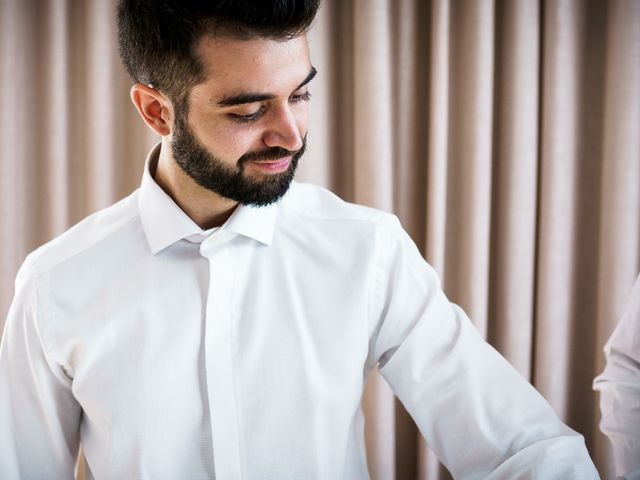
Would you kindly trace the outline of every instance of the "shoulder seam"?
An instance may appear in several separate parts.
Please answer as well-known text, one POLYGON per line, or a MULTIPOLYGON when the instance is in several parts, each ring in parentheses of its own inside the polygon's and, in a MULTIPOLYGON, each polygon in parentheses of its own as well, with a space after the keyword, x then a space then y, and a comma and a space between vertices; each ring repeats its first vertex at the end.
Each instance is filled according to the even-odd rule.
MULTIPOLYGON (((57 266, 69 259, 82 253, 88 249, 124 228, 134 220, 139 217, 139 213, 137 210, 132 216, 123 221, 116 227, 110 230, 98 238, 93 239, 86 245, 68 255, 64 256, 57 261, 52 263, 45 271, 39 271, 37 267, 41 260, 46 254, 46 252, 36 256, 30 260, 30 269, 35 278, 45 274, 57 266)), ((31 253, 28 257, 29 258, 41 249, 46 249, 48 244, 46 243, 31 253)))

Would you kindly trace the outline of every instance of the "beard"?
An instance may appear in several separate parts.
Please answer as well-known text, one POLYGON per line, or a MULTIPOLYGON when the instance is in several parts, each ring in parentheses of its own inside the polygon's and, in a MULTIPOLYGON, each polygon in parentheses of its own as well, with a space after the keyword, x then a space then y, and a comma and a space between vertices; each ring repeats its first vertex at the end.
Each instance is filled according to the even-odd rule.
POLYGON ((245 205, 263 206, 276 202, 287 192, 293 179, 299 160, 306 148, 306 134, 303 140, 302 148, 294 152, 278 147, 270 148, 262 151, 246 153, 237 160, 235 168, 225 163, 205 148, 198 140, 188 126, 186 120, 181 116, 177 116, 175 123, 171 148, 174 159, 179 167, 199 185, 225 198, 230 199, 245 205), (259 178, 252 178, 245 175, 244 166, 250 161, 278 160, 291 155, 290 164, 286 171, 266 175, 259 178))

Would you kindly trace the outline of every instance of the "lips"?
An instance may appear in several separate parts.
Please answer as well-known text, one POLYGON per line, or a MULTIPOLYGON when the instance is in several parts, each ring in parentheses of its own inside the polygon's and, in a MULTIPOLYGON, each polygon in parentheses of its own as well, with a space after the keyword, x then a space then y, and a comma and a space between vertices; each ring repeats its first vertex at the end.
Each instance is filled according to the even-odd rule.
POLYGON ((263 171, 271 173, 277 173, 285 170, 289 167, 291 160, 291 156, 275 160, 269 160, 251 161, 250 163, 257 168, 263 171))

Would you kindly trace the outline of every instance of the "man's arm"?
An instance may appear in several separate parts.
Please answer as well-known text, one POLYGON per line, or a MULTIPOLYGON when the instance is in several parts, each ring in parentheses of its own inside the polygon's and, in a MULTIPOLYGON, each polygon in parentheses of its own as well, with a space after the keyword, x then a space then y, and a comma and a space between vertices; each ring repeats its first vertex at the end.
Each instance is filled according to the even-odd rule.
POLYGON ((585 447, 583 438, 560 421, 543 397, 496 351, 483 340, 462 310, 448 301, 441 289, 436 274, 424 261, 414 244, 396 222, 388 230, 385 260, 381 263, 378 295, 374 296, 374 310, 381 316, 374 341, 374 355, 380 362, 381 372, 419 427, 424 437, 455 478, 579 480, 599 478, 585 447))
POLYGON ((48 478, 66 479, 73 478, 79 440, 78 432, 81 410, 71 392, 71 382, 62 372, 60 367, 50 362, 46 355, 38 322, 44 313, 39 303, 36 281, 26 261, 16 279, 16 293, 11 306, 0 345, 0 478, 7 479, 48 478))
POLYGON ((600 426, 601 430, 609 439, 613 448, 616 476, 628 475, 634 478, 640 478, 640 277, 638 277, 625 312, 604 349, 607 362, 603 373, 594 380, 594 389, 600 391, 600 404, 602 415, 600 426))

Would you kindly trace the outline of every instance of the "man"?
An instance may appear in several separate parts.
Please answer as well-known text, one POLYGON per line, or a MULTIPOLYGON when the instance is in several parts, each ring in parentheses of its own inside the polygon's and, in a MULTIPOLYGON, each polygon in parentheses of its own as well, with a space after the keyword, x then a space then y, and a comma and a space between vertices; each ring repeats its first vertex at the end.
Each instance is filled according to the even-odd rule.
POLYGON ((394 216, 346 203, 323 189, 291 182, 305 146, 309 84, 316 72, 310 61, 305 33, 317 10, 317 0, 195 2, 122 0, 118 12, 121 55, 135 82, 130 95, 144 122, 163 139, 148 157, 140 189, 115 205, 92 216, 29 256, 21 269, 0 355, 0 478, 70 478, 78 446, 82 445, 90 472, 95 478, 342 479, 367 479, 361 398, 365 377, 377 366, 418 424, 426 439, 456 478, 495 478, 585 479, 598 478, 580 436, 561 423, 541 396, 494 350, 481 339, 463 312, 444 297, 436 277, 394 216))
POLYGON ((600 404, 602 415, 600 426, 602 431, 609 439, 613 448, 616 475, 629 480, 640 480, 640 275, 634 287, 627 307, 618 325, 604 348, 607 362, 603 373, 595 379, 593 388, 600 391, 600 404))

